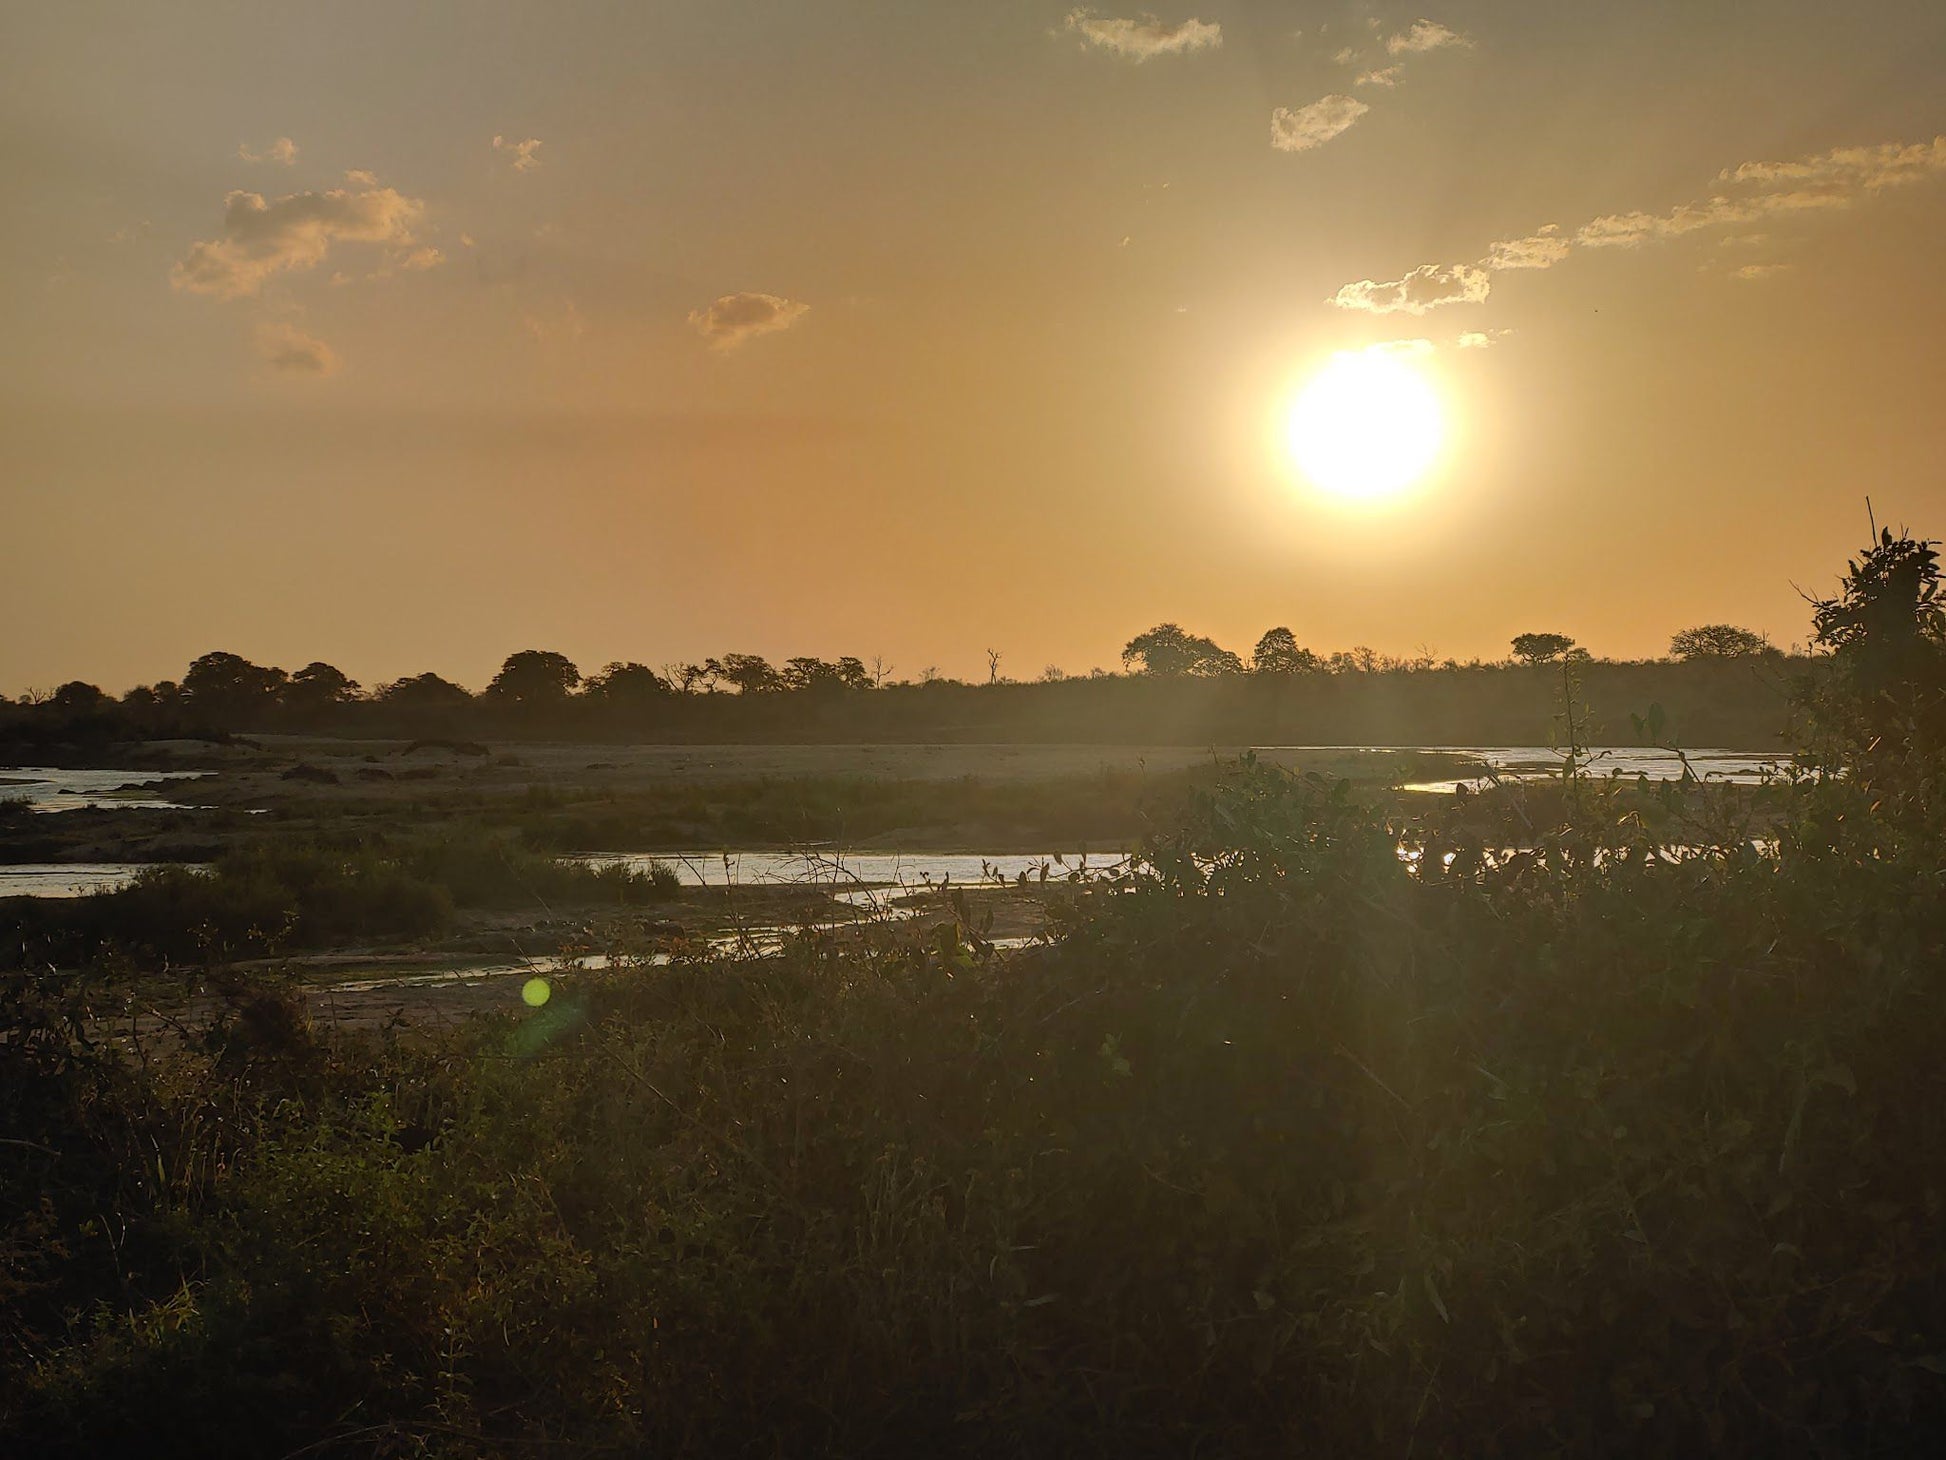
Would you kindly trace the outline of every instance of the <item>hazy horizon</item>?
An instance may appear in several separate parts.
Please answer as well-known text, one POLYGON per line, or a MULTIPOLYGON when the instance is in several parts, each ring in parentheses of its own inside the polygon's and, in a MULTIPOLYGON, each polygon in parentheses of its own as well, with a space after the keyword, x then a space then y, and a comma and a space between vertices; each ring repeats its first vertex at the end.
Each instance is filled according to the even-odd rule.
POLYGON ((369 684, 429 670, 476 688, 516 649, 557 649, 581 664, 849 654, 983 680, 990 646, 1013 678, 1114 667, 1129 637, 1166 619, 1241 652, 1280 623, 1311 648, 1494 659, 1520 631, 1564 631, 1604 658, 1654 657, 1686 626, 1734 621, 1787 646, 1808 637, 1803 589, 1823 593, 1877 521, 1946 533, 1946 415, 1937 408, 1946 301, 1946 7, 1924 0, 1833 7, 1792 0, 1721 15, 1671 1, 1618 7, 1225 3, 1129 8, 1007 1, 977 8, 842 4, 180 6, 0 4, 0 294, 10 347, 0 368, 0 694, 83 679, 113 690, 170 677, 211 649, 291 668, 322 658, 369 684), (1428 472, 1388 501, 1335 499, 1295 469, 1278 436, 1292 391, 1335 354, 1392 343, 1438 394, 1446 437, 1428 472))

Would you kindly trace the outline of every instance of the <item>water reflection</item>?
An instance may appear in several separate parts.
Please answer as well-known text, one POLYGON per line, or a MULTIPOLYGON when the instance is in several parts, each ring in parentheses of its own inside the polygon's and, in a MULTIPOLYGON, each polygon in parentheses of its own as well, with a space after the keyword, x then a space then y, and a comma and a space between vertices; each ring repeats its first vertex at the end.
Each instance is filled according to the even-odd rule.
MULTIPOLYGON (((1678 752, 1657 748, 1625 747, 1597 747, 1581 751, 1576 761, 1581 772, 1596 778, 1620 777, 1628 779, 1643 777, 1653 781, 1677 781, 1683 779, 1685 763, 1694 777, 1720 784, 1757 785, 1790 765, 1790 757, 1712 748, 1678 752)), ((1404 790, 1452 794, 1459 785, 1475 791, 1498 781, 1529 781, 1561 777, 1567 758, 1565 751, 1547 747, 1475 748, 1464 752, 1489 766, 1494 775, 1409 783, 1404 790)))
POLYGON ((173 810, 190 809, 182 803, 155 796, 153 788, 163 783, 199 779, 214 774, 209 771, 152 771, 101 769, 71 770, 43 767, 0 767, 0 800, 24 801, 33 811, 50 813, 96 808, 173 810))

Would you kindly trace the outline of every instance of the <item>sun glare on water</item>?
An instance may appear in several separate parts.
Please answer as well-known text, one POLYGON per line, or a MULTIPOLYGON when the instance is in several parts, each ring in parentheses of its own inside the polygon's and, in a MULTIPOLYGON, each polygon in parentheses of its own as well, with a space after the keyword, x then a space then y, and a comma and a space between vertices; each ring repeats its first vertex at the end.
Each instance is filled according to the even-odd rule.
POLYGON ((1285 423, 1287 449, 1301 472, 1324 491, 1349 500, 1376 501, 1396 495, 1421 478, 1434 463, 1444 439, 1444 421, 1437 394, 1421 372, 1394 352, 1370 350, 1337 354, 1295 395, 1285 423))

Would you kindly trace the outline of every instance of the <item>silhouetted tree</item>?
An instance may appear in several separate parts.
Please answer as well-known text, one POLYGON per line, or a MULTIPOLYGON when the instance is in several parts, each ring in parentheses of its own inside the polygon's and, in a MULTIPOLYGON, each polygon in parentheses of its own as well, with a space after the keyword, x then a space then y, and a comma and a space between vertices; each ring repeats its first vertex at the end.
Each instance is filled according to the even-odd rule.
POLYGON ((282 699, 286 706, 301 713, 314 712, 356 700, 360 686, 337 668, 320 661, 315 661, 292 674, 283 691, 282 699))
POLYGON ((1679 660, 1720 659, 1750 657, 1765 654, 1771 648, 1765 638, 1749 630, 1729 624, 1709 624, 1686 629, 1673 636, 1670 645, 1670 654, 1679 660))
POLYGON ((742 693, 749 694, 773 692, 785 688, 785 679, 767 660, 758 655, 734 653, 706 661, 704 668, 706 672, 734 686, 742 693))
POLYGON ((633 662, 614 662, 586 680, 583 693, 589 700, 617 710, 636 710, 665 701, 673 692, 671 686, 647 666, 633 662))
POLYGON ((182 696, 198 716, 220 726, 254 723, 277 700, 288 678, 281 668, 257 665, 233 653, 213 652, 199 657, 190 665, 181 684, 182 696))
POLYGON ((500 671, 489 684, 486 693, 489 697, 503 702, 527 706, 559 705, 582 679, 578 669, 566 656, 557 652, 529 650, 516 653, 506 658, 500 671))
POLYGON ((1314 670, 1320 666, 1318 656, 1310 650, 1299 646, 1292 631, 1287 627, 1279 626, 1267 630, 1260 638, 1253 651, 1251 667, 1255 673, 1285 675, 1314 670))
POLYGON ((71 681, 58 686, 47 702, 49 707, 65 715, 80 715, 102 712, 114 702, 99 687, 82 681, 71 681))
POLYGON ((1376 652, 1368 646, 1355 646, 1347 651, 1335 651, 1325 662, 1325 667, 1334 674, 1368 674, 1376 672, 1380 667, 1380 659, 1376 652))
POLYGON ((1125 668, 1138 668, 1143 673, 1165 676, 1192 675, 1216 675, 1241 672, 1243 666, 1237 655, 1222 648, 1209 638, 1188 633, 1175 623, 1164 623, 1136 636, 1124 647, 1121 658, 1125 668))
POLYGON ((1812 604, 1815 642, 1832 652, 1830 672, 1813 702, 1826 729, 1838 737, 1853 774, 1869 784, 1888 766, 1912 756, 1931 758, 1946 748, 1946 613, 1940 606, 1940 567, 1935 543, 1885 531, 1871 548, 1850 563, 1838 596, 1812 604))
POLYGON ((1559 659, 1576 646, 1572 637, 1556 633, 1524 633, 1514 637, 1511 643, 1513 657, 1530 665, 1548 663, 1559 659))
POLYGON ((459 710, 474 704, 474 696, 464 688, 429 671, 414 677, 405 677, 381 686, 375 693, 374 700, 388 707, 416 714, 459 710))

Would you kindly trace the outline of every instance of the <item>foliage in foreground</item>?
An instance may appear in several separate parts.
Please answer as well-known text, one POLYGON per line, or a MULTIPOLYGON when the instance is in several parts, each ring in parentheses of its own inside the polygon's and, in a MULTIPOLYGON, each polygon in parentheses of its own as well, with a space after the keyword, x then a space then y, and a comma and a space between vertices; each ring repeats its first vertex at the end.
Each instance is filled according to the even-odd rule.
POLYGON ((5 985, 2 1434, 40 1454, 132 1449, 166 1431, 207 1453, 522 1453, 550 1443, 633 1453, 1052 1454, 1835 1452, 1913 1448, 1946 1432, 1946 1093, 1938 857, 1837 782, 1782 789, 1783 830, 1762 850, 1728 824, 1693 856, 1662 850, 1700 829, 1649 826, 1592 787, 1512 857, 1450 825, 1403 826, 1327 784, 1248 765, 1205 794, 1118 891, 1083 904, 1053 946, 989 962, 954 935, 863 948, 810 938, 769 963, 703 962, 572 980, 542 1012, 428 1042, 323 1035, 267 994, 173 1059, 139 1062, 108 1042, 79 990, 18 976, 5 985))

